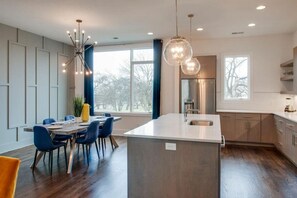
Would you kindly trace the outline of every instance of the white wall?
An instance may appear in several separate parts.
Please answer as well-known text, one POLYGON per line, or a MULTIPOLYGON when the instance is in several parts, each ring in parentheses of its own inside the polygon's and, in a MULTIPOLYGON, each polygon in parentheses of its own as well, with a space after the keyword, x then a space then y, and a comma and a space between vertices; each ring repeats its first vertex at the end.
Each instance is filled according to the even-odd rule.
POLYGON ((294 44, 293 47, 296 47, 297 45, 297 31, 296 31, 293 36, 293 41, 294 39, 293 44, 294 44))
MULTIPOLYGON (((248 37, 224 39, 200 40, 192 41, 194 55, 217 55, 217 109, 228 110, 232 109, 237 110, 253 110, 276 111, 283 110, 285 102, 286 95, 279 94, 282 84, 280 81, 280 63, 281 63, 293 58, 292 46, 293 46, 293 34, 284 34, 282 35, 275 35, 252 37, 248 37), (222 93, 221 70, 221 59, 222 55, 227 53, 247 53, 251 55, 251 62, 252 66, 251 77, 251 83, 252 91, 251 100, 247 102, 224 102, 221 98, 222 93)), ((179 78, 178 69, 168 66, 163 59, 162 62, 161 101, 161 110, 162 114, 173 112, 178 112, 179 98, 179 78)), ((167 41, 164 41, 164 47, 167 41)))

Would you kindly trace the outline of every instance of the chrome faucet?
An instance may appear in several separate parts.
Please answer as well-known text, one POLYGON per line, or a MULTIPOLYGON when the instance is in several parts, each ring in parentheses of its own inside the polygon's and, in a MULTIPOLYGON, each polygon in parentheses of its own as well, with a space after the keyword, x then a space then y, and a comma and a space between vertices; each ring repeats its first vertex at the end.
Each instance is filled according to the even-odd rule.
POLYGON ((199 115, 200 111, 199 109, 187 109, 184 113, 184 122, 187 122, 187 116, 188 112, 197 112, 199 115))

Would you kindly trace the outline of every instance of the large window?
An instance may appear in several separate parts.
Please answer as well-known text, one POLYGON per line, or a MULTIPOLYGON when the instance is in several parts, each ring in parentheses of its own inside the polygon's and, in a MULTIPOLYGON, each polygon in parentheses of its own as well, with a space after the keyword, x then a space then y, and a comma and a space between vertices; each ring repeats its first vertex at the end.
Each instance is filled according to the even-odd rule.
POLYGON ((250 60, 249 56, 245 55, 241 56, 224 56, 224 79, 224 100, 246 100, 250 99, 250 60))
POLYGON ((152 113, 152 94, 153 72, 153 49, 138 49, 125 49, 94 52, 94 94, 95 100, 94 104, 95 106, 94 110, 98 112, 127 112, 152 113))

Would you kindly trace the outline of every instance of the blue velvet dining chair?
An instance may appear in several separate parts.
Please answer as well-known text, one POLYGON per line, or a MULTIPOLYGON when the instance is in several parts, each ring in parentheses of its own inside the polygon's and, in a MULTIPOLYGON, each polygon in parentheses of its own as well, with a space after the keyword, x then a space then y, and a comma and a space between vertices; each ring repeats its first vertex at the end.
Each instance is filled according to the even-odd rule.
POLYGON ((48 131, 45 127, 41 126, 35 126, 33 127, 34 135, 34 144, 36 148, 32 171, 34 172, 38 151, 43 152, 49 152, 49 156, 50 174, 52 175, 53 155, 53 150, 57 149, 61 147, 64 147, 64 151, 66 168, 67 170, 67 162, 66 143, 64 142, 56 142, 52 140, 48 131))
POLYGON ((87 161, 87 162, 89 166, 89 161, 90 149, 92 144, 95 143, 97 154, 99 159, 100 159, 97 142, 96 141, 98 137, 99 131, 98 132, 100 122, 97 120, 91 122, 87 129, 85 136, 79 137, 76 139, 76 143, 79 144, 85 145, 86 147, 87 161))
MULTIPOLYGON (((69 141, 72 137, 72 135, 64 135, 56 134, 53 139, 54 142, 62 142, 66 141, 66 147, 68 143, 68 139, 69 141)), ((43 120, 43 125, 55 123, 53 122, 56 122, 55 119, 52 118, 48 118, 43 120)), ((57 158, 59 158, 59 154, 60 150, 58 147, 58 153, 57 158)), ((44 161, 45 159, 45 154, 43 159, 44 161)))
POLYGON ((109 113, 103 113, 102 115, 106 117, 111 117, 111 114, 109 113))
POLYGON ((101 128, 99 130, 98 140, 99 146, 100 148, 100 139, 101 141, 101 146, 103 155, 104 157, 104 147, 105 147, 106 150, 106 143, 105 138, 109 137, 110 138, 110 142, 111 144, 112 150, 114 150, 111 138, 111 136, 113 128, 113 124, 114 118, 112 117, 108 117, 101 128), (102 145, 104 144, 104 146, 102 145))
MULTIPOLYGON (((66 146, 68 142, 68 140, 72 138, 72 135, 62 135, 56 134, 53 140, 56 141, 66 141, 66 146)), ((55 123, 53 122, 56 122, 55 119, 51 118, 48 118, 43 120, 43 125, 55 123)))

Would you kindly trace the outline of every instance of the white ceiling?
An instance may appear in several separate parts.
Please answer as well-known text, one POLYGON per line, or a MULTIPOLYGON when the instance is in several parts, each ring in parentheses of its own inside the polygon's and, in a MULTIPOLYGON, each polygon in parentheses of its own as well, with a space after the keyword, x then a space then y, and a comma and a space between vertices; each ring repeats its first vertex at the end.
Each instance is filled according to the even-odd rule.
MULTIPOLYGON (((72 30, 77 27, 75 19, 83 19, 82 27, 86 32, 86 34, 92 36, 92 41, 98 40, 99 44, 127 43, 151 40, 154 38, 167 38, 175 35, 175 0, 0 0, 0 23, 6 24, 18 28, 60 41, 69 43, 69 39, 66 34, 66 30, 72 30), (147 32, 154 32, 153 36, 147 35, 147 32), (113 37, 118 37, 118 40, 114 40, 113 37)), ((201 26, 205 30, 202 32, 192 31, 192 39, 220 38, 231 37, 251 36, 284 33, 292 33, 297 31, 297 0, 178 0, 178 16, 180 35, 189 37, 189 18, 186 16, 191 13, 195 15, 192 21, 193 29, 201 26), (257 11, 255 7, 262 4, 266 5, 266 9, 262 11, 257 11), (241 32, 245 33, 242 35, 232 35, 231 32, 241 32), (256 23, 255 27, 251 28, 247 26, 251 22, 256 23)))

